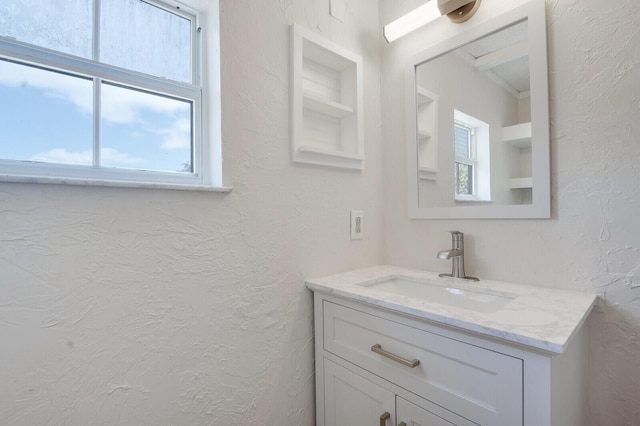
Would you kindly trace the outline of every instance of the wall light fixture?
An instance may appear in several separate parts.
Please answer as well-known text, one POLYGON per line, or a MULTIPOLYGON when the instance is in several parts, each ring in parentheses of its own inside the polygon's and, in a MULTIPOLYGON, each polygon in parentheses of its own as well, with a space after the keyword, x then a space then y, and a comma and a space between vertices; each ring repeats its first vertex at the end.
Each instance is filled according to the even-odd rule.
POLYGON ((384 26, 383 31, 384 38, 390 43, 407 34, 435 20, 445 14, 452 22, 461 23, 467 20, 473 16, 480 6, 481 0, 431 0, 407 14, 384 26))

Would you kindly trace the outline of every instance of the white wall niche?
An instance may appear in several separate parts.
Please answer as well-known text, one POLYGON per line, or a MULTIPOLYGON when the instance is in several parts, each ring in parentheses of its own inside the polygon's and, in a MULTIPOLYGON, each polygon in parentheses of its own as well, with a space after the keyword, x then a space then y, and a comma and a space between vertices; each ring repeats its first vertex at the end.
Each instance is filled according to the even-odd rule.
POLYGON ((418 86, 416 95, 417 107, 418 174, 419 179, 430 180, 437 181, 438 169, 438 132, 437 128, 438 118, 438 95, 422 87, 418 86))
POLYGON ((527 122, 503 127, 503 141, 513 147, 518 153, 518 164, 514 166, 518 171, 518 176, 512 176, 509 185, 510 189, 533 189, 533 183, 531 165, 532 129, 531 122, 527 122))
POLYGON ((360 170, 364 169, 364 137, 362 75, 363 57, 337 45, 318 34, 294 24, 291 27, 291 91, 290 108, 291 130, 291 160, 296 162, 360 170))

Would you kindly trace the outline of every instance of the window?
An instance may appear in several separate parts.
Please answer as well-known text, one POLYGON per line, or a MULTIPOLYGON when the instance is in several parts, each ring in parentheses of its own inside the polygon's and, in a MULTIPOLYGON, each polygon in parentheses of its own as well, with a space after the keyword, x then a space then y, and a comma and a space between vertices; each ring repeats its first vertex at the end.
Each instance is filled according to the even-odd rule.
POLYGON ((456 196, 464 196, 473 197, 475 193, 474 189, 475 159, 475 146, 474 129, 466 126, 461 123, 455 123, 454 129, 455 161, 455 170, 456 196))
POLYGON ((172 1, 137 0, 4 0, 0 6, 0 162, 0 174, 4 180, 100 184, 105 185, 189 187, 221 187, 220 154, 219 59, 217 54, 218 1, 212 1, 207 14, 172 1))
POLYGON ((458 110, 454 110, 454 139, 455 165, 454 169, 455 177, 455 200, 460 201, 482 201, 487 202, 491 200, 490 189, 490 153, 489 124, 458 110))

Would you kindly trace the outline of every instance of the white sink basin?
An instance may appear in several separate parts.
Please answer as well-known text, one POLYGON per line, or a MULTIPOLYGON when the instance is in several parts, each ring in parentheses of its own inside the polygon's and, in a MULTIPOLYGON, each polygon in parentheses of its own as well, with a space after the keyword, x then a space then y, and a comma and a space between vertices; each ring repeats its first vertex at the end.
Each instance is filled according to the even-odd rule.
POLYGON ((483 288, 473 288, 474 284, 463 284, 451 286, 443 280, 443 283, 398 276, 394 276, 361 284, 361 286, 393 294, 420 299, 430 302, 438 303, 483 313, 493 313, 519 296, 513 293, 496 292, 483 288))

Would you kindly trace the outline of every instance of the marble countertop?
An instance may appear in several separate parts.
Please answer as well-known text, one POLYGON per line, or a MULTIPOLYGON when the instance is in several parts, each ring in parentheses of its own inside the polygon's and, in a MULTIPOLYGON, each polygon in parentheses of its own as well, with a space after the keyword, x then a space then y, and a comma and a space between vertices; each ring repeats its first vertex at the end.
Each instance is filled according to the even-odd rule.
POLYGON ((306 281, 306 286, 312 291, 325 293, 377 306, 438 323, 551 353, 560 354, 566 350, 573 335, 578 331, 596 302, 597 295, 482 279, 475 283, 459 279, 438 277, 437 273, 421 271, 393 266, 377 266, 370 268, 348 272, 306 281), (434 302, 413 297, 404 296, 366 286, 367 283, 373 283, 394 276, 428 280, 445 287, 471 288, 498 294, 513 294, 518 296, 494 312, 481 312, 434 302))

